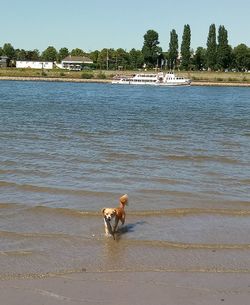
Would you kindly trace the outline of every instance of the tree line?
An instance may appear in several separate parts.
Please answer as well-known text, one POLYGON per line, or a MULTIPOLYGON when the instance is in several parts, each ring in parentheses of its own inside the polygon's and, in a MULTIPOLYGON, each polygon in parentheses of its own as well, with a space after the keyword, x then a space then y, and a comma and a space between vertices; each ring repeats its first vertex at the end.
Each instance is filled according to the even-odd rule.
POLYGON ((12 62, 17 60, 36 61, 36 60, 53 61, 59 62, 69 55, 76 56, 87 56, 93 60, 93 67, 97 69, 104 69, 117 70, 121 69, 128 70, 133 70, 143 68, 150 68, 168 69, 172 70, 177 69, 188 71, 189 70, 218 70, 223 71, 227 70, 246 71, 250 71, 250 48, 243 43, 233 48, 228 42, 228 32, 224 26, 220 25, 217 33, 215 24, 210 25, 207 38, 206 48, 200 46, 195 50, 191 49, 191 27, 186 23, 183 30, 181 42, 175 29, 170 32, 170 40, 166 52, 160 47, 159 34, 152 29, 147 31, 144 36, 143 46, 140 51, 134 48, 129 51, 121 48, 116 49, 106 48, 86 53, 82 49, 76 48, 70 51, 65 46, 57 51, 55 47, 50 46, 41 53, 37 49, 33 50, 16 49, 9 43, 5 43, 0 49, 0 56, 6 55, 12 62))

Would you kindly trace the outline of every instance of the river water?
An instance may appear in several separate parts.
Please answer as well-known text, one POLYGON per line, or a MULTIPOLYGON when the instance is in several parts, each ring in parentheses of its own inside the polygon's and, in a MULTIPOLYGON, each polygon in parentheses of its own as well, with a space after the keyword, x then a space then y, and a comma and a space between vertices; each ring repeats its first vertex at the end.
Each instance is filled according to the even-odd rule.
POLYGON ((0 81, 0 278, 31 277, 47 276, 62 273, 88 271, 144 271, 231 272, 250 272, 250 89, 229 87, 194 87, 166 88, 101 84, 0 81), (130 199, 125 226, 118 231, 115 241, 105 236, 101 211, 103 207, 116 206, 124 193, 128 194, 130 199))

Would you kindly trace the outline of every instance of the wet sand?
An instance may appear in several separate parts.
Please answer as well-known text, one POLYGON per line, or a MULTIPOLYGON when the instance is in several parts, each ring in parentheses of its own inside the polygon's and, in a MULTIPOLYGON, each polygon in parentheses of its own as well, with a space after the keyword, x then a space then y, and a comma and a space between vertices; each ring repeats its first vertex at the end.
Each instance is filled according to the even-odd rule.
POLYGON ((11 305, 25 305, 30 304, 43 305, 66 304, 64 305, 82 304, 91 305, 91 304, 114 305, 150 305, 154 304, 161 305, 212 305, 223 304, 232 305, 239 304, 244 305, 249 304, 250 292, 250 274, 228 273, 183 273, 161 272, 106 272, 92 273, 85 272, 77 274, 71 274, 59 276, 53 278, 31 279, 25 279, 0 281, 0 304, 11 305))

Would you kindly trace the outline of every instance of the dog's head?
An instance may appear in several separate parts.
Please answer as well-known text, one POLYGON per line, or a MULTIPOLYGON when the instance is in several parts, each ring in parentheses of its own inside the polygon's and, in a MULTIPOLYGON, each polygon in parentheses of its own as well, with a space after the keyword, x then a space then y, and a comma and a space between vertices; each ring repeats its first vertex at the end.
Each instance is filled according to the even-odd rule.
POLYGON ((116 214, 116 210, 112 208, 104 208, 103 210, 102 208, 102 213, 104 218, 105 218, 106 221, 110 221, 114 218, 116 214))

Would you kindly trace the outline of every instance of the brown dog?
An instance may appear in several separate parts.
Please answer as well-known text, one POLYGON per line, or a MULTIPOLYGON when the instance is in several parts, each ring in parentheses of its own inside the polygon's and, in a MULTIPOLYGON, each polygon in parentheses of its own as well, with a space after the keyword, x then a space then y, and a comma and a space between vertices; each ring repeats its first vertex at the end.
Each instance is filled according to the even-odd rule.
POLYGON ((104 208, 103 207, 102 212, 104 219, 105 231, 106 235, 112 235, 115 240, 115 236, 114 235, 117 229, 117 228, 119 221, 123 224, 125 223, 125 205, 128 205, 128 195, 126 194, 121 197, 120 198, 120 206, 116 208, 104 208), (115 220, 113 228, 112 227, 111 223, 113 219, 115 220))

